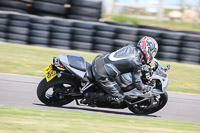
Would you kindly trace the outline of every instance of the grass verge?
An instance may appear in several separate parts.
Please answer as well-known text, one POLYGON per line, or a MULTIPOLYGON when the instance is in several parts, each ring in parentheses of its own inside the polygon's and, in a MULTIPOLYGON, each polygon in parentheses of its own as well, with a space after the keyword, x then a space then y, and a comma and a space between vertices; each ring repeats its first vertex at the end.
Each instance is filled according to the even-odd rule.
POLYGON ((165 28, 175 31, 200 31, 200 26, 199 24, 195 24, 182 22, 176 22, 170 21, 172 22, 167 22, 152 20, 148 20, 136 18, 120 15, 105 15, 104 13, 104 19, 107 20, 117 22, 127 23, 137 25, 145 25, 158 27, 165 28))
MULTIPOLYGON (((39 76, 43 77, 44 76, 43 69, 52 62, 52 58, 61 54, 74 53, 78 53, 86 59, 87 61, 92 62, 96 55, 99 55, 96 53, 83 52, 70 50, 65 50, 50 48, 37 47, 33 46, 21 45, 12 44, 10 43, 0 42, 0 72, 7 73, 23 74, 24 75, 39 76)), ((161 62, 164 66, 168 64, 172 65, 171 66, 171 70, 168 72, 169 80, 169 85, 168 90, 181 92, 192 93, 200 94, 200 81, 199 83, 200 75, 200 65, 182 64, 184 63, 169 62, 163 61, 161 62)))
POLYGON ((47 132, 49 133, 53 132, 84 133, 126 133, 139 132, 144 133, 146 132, 151 133, 161 133, 159 132, 166 133, 175 133, 179 132, 183 133, 187 133, 191 132, 196 133, 200 131, 200 123, 191 122, 187 122, 172 120, 155 119, 151 118, 133 117, 114 115, 103 114, 95 113, 81 112, 59 111, 52 110, 34 109, 23 108, 2 106, 0 108, 0 132, 5 133, 9 133, 18 132, 22 133, 33 132, 39 132, 43 133, 47 132))

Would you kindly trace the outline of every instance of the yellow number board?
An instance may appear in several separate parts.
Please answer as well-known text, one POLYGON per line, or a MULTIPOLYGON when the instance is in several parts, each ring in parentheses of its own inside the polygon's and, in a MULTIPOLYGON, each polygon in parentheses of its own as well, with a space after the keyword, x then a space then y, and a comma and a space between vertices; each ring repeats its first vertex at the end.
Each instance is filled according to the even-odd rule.
POLYGON ((52 70, 52 64, 51 64, 45 68, 44 67, 44 72, 46 75, 46 79, 48 83, 51 79, 52 79, 57 75, 56 71, 52 70))

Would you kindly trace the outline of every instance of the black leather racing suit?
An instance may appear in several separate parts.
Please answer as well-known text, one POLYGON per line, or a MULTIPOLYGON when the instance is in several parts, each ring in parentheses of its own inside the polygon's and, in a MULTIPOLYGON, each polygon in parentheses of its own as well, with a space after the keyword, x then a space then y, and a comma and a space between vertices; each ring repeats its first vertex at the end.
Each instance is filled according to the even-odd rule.
POLYGON ((141 76, 142 63, 141 58, 141 51, 132 44, 128 44, 128 45, 116 51, 109 54, 100 55, 95 58, 92 65, 93 74, 94 74, 96 81, 106 92, 114 97, 123 97, 123 93, 120 87, 117 83, 115 79, 116 77, 121 75, 122 74, 130 72, 132 73, 133 80, 133 84, 140 90, 140 89, 144 89, 144 84, 142 83, 141 76))

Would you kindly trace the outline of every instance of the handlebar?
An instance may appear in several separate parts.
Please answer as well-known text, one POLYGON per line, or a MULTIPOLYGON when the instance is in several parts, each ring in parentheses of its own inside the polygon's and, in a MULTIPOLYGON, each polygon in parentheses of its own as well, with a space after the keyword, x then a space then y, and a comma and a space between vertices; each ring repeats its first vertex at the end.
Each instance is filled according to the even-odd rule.
POLYGON ((152 70, 155 71, 157 70, 158 66, 158 62, 155 61, 154 65, 155 63, 155 65, 152 70))

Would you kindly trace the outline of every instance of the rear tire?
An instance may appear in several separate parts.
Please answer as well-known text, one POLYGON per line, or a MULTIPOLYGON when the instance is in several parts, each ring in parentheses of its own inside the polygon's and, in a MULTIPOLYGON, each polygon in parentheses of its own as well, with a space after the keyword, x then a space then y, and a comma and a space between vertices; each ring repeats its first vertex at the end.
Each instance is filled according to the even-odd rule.
POLYGON ((168 100, 168 95, 166 91, 165 93, 160 95, 160 97, 159 102, 155 105, 154 106, 154 107, 147 109, 142 107, 142 106, 146 106, 146 101, 144 105, 144 103, 139 103, 135 105, 137 106, 133 106, 129 107, 129 110, 136 114, 141 115, 145 115, 154 113, 158 111, 163 108, 166 104, 168 100))
POLYGON ((74 100, 73 98, 69 96, 65 96, 64 98, 60 99, 58 99, 60 98, 55 96, 55 90, 56 92, 58 90, 56 86, 60 86, 58 88, 64 84, 67 84, 71 86, 71 89, 75 89, 76 87, 75 78, 72 76, 68 74, 69 75, 62 75, 59 79, 57 76, 52 79, 51 81, 47 82, 45 77, 44 79, 43 79, 38 86, 37 91, 37 95, 40 101, 45 104, 49 106, 61 106, 69 103, 73 101, 74 100), (51 88, 53 87, 53 93, 51 97, 50 96, 50 94, 47 94, 47 91, 51 88), (48 95, 49 97, 47 97, 48 95), (56 87, 56 90, 55 89, 56 87))

